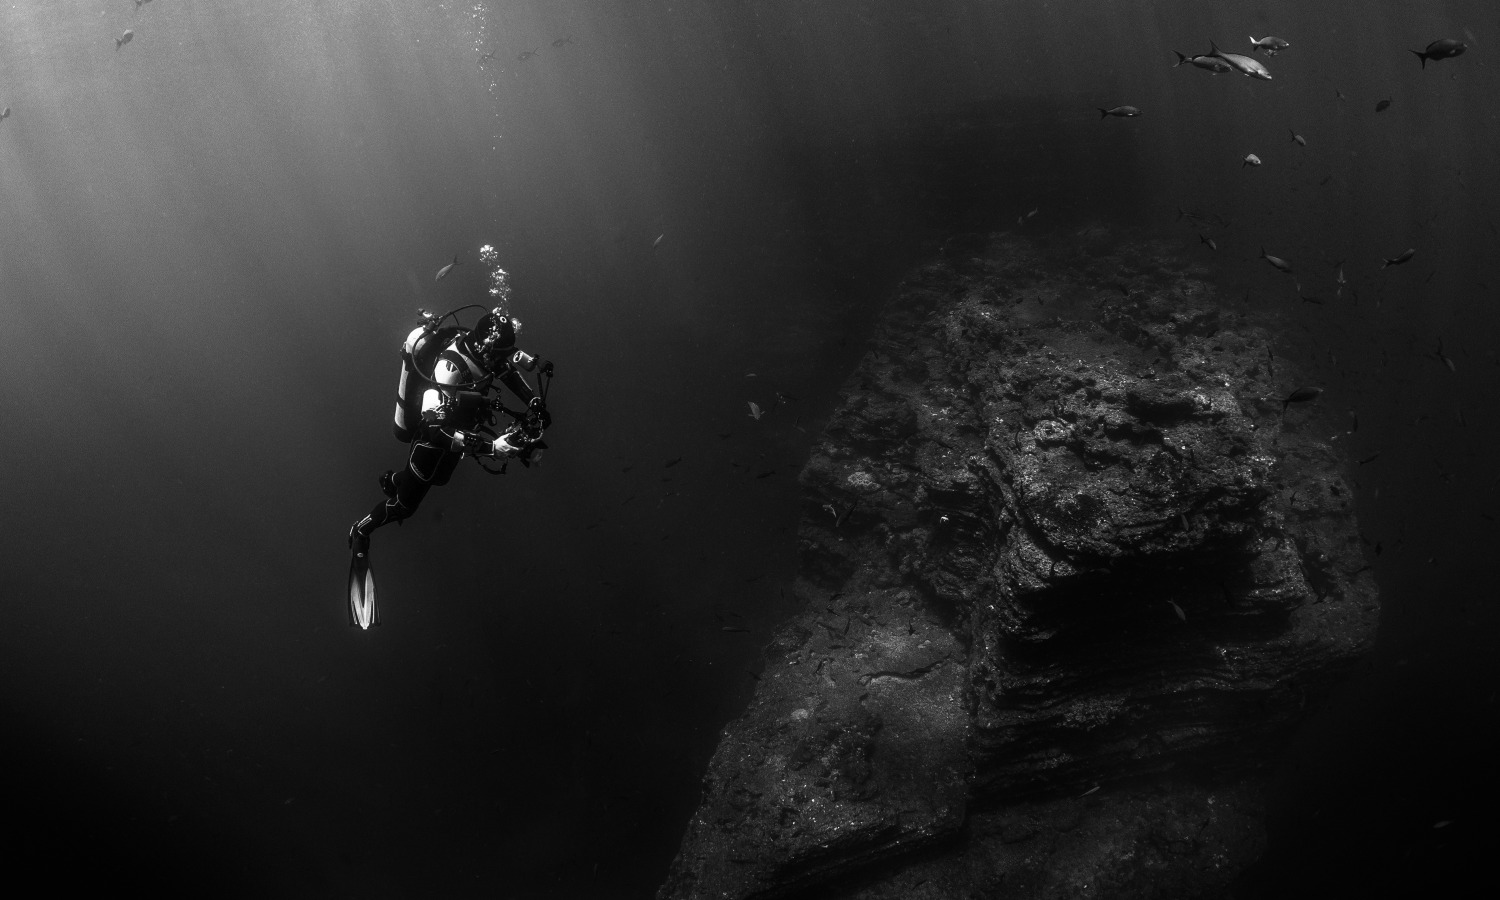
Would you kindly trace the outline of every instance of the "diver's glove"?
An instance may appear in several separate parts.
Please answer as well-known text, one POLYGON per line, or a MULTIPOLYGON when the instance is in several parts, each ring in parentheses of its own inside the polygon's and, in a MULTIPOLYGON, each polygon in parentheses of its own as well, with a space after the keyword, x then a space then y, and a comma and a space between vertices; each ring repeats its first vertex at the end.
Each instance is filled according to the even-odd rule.
POLYGON ((541 397, 533 397, 528 404, 528 410, 531 418, 535 420, 541 429, 545 429, 551 426, 552 419, 541 397))
POLYGON ((513 430, 495 439, 492 446, 493 455, 500 457, 509 457, 521 455, 529 448, 533 440, 522 430, 513 430))

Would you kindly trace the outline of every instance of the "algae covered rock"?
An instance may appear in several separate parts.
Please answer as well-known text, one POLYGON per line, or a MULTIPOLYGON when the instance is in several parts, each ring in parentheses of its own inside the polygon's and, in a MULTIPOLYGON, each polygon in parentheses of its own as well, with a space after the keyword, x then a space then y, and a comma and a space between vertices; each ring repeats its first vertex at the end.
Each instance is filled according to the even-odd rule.
POLYGON ((1372 641, 1378 612, 1375 584, 1361 553, 1342 457, 1299 427, 1310 411, 1282 412, 1295 372, 1271 365, 1272 322, 1253 322, 1219 304, 1211 287, 1151 243, 1048 252, 1011 237, 949 242, 950 256, 914 272, 892 303, 803 472, 802 564, 796 591, 805 608, 766 649, 766 669, 749 709, 727 727, 705 778, 705 796, 659 897, 951 897, 997 889, 1013 897, 1188 896, 1222 891, 1262 850, 1261 781, 1293 730, 1372 641))

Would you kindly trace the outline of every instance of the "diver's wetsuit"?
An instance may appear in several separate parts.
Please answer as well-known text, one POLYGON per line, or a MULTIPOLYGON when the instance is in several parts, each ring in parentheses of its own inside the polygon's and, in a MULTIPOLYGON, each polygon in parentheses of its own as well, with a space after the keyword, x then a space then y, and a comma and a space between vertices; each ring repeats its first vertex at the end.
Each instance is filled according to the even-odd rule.
MULTIPOLYGON (((528 445, 525 435, 512 432, 493 439, 482 430, 490 421, 491 409, 487 397, 492 377, 503 384, 529 407, 537 395, 517 368, 517 363, 535 366, 535 358, 511 346, 504 351, 492 368, 486 368, 467 333, 458 335, 439 356, 432 375, 439 388, 426 390, 422 400, 422 420, 413 441, 406 467, 380 480, 387 497, 351 529, 351 544, 367 541, 373 530, 391 522, 399 522, 413 514, 431 487, 445 485, 465 453, 497 457, 514 456, 528 445)), ((422 329, 417 329, 408 340, 408 347, 422 329)))

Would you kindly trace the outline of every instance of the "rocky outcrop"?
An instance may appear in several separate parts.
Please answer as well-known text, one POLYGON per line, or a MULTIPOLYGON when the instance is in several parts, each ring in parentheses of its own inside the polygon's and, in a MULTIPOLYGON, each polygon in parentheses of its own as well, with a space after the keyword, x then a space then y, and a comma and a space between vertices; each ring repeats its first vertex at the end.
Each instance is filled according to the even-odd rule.
POLYGON ((801 613, 775 636, 752 704, 725 732, 705 778, 705 793, 660 898, 738 898, 783 896, 945 898, 998 889, 1016 898, 1215 896, 1261 852, 1260 780, 1293 729, 1372 640, 1378 611, 1375 586, 1358 539, 1342 458, 1308 430, 1317 404, 1287 404, 1297 373, 1275 357, 1269 326, 1232 310, 1160 246, 1143 243, 1112 246, 1095 230, 1052 252, 1007 236, 957 241, 902 286, 803 473, 801 613))

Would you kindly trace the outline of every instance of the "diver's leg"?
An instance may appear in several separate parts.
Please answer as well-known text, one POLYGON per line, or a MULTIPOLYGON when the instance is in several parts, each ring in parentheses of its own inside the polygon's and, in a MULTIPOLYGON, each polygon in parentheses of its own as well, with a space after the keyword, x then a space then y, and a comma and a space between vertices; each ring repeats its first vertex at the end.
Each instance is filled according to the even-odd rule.
POLYGON ((414 447, 407 466, 393 474, 388 473, 381 478, 382 489, 388 499, 376 504, 369 514, 351 527, 349 539, 351 548, 359 555, 367 552, 370 534, 376 529, 392 522, 400 522, 414 513, 432 485, 432 475, 439 470, 444 457, 451 454, 431 445, 419 443, 414 447))

